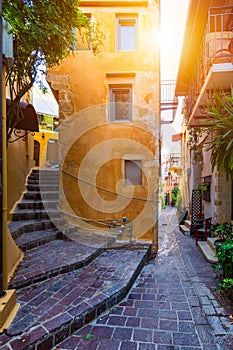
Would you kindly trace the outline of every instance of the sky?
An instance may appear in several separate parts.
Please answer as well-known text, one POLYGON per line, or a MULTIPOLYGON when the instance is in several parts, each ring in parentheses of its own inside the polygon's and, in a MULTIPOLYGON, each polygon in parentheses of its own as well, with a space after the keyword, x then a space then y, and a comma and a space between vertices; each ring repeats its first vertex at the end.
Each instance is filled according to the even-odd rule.
POLYGON ((160 59, 161 61, 161 80, 175 80, 177 74, 180 54, 182 46, 183 35, 186 22, 186 18, 189 0, 160 0, 161 16, 161 29, 160 33, 161 51, 160 59))
MULTIPOLYGON (((189 0, 160 0, 161 13, 160 18, 161 22, 160 39, 161 53, 160 51, 161 73, 161 80, 176 80, 178 70, 184 32, 185 28, 187 12, 189 0)), ((180 153, 180 142, 173 142, 171 136, 181 132, 181 127, 183 116, 178 112, 175 117, 173 124, 163 124, 161 127, 161 134, 163 141, 163 147, 165 154, 170 153, 180 153)), ((163 112, 163 116, 168 120, 172 120, 173 110, 163 112)), ((182 101, 180 99, 178 110, 181 110, 182 101)))

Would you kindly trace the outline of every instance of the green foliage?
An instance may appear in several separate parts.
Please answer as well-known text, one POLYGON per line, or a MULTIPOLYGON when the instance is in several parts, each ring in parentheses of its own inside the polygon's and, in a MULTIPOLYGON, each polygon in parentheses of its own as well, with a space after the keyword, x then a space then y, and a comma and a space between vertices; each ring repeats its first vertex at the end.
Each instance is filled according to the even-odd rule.
POLYGON ((207 131, 206 138, 204 142, 205 148, 207 151, 211 151, 211 155, 210 162, 211 160, 212 170, 216 165, 217 170, 221 170, 225 171, 227 179, 233 179, 233 86, 228 96, 223 90, 214 90, 213 96, 208 103, 206 101, 206 105, 208 112, 209 117, 208 124, 208 128, 204 131, 207 131))
POLYGON ((219 277, 219 292, 232 288, 233 284, 233 241, 229 239, 228 238, 225 242, 216 246, 216 254, 215 254, 218 259, 218 263, 217 270, 222 272, 219 277))
POLYGON ((225 291, 231 289, 233 286, 233 229, 232 224, 225 222, 226 223, 212 225, 212 230, 213 235, 219 237, 220 241, 215 241, 216 251, 215 255, 218 259, 218 264, 215 269, 219 279, 219 292, 225 291))
POLYGON ((176 205, 180 197, 180 191, 178 187, 176 186, 172 189, 171 194, 172 200, 171 204, 172 206, 176 205))
POLYGON ((225 222, 222 224, 215 224, 214 229, 214 236, 218 236, 220 239, 225 240, 232 240, 233 242, 233 228, 231 223, 225 222))
POLYGON ((189 131, 189 138, 188 143, 189 149, 193 152, 192 156, 194 163, 198 163, 203 161, 202 146, 202 145, 203 144, 199 143, 199 139, 202 135, 203 134, 203 130, 202 129, 194 128, 190 128, 189 131))
POLYGON ((84 337, 88 340, 92 338, 93 338, 93 334, 89 334, 91 333, 88 334, 84 337))
POLYGON ((77 0, 42 0, 38 1, 28 0, 2 0, 2 16, 10 23, 13 36, 13 44, 14 58, 12 64, 7 67, 6 83, 10 89, 11 99, 13 103, 9 111, 8 120, 8 128, 14 128, 13 115, 17 114, 20 120, 20 113, 17 113, 20 100, 32 86, 38 77, 38 70, 41 65, 45 65, 49 68, 57 64, 69 54, 73 49, 75 40, 73 28, 87 28, 86 33, 93 42, 93 50, 96 52, 102 39, 100 31, 93 28, 93 25, 85 15, 79 9, 77 0))

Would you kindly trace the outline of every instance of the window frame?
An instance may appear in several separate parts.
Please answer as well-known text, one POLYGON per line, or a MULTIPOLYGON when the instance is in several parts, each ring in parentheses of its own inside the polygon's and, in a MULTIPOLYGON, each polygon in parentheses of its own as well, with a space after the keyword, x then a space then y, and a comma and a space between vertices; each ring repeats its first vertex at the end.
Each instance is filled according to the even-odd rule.
POLYGON ((138 16, 136 15, 131 15, 127 14, 129 15, 121 15, 117 16, 116 21, 116 51, 133 51, 138 50, 138 16), (127 27, 128 26, 133 28, 133 44, 132 41, 133 47, 127 48, 122 48, 122 39, 121 41, 122 35, 121 30, 123 27, 127 27))
POLYGON ((112 122, 128 122, 132 121, 132 85, 130 84, 122 84, 118 85, 110 85, 109 88, 109 106, 110 104, 109 113, 109 120, 112 122), (119 91, 121 90, 123 92, 127 90, 129 91, 129 99, 127 103, 128 103, 128 118, 126 119, 124 118, 120 119, 116 119, 116 104, 115 100, 114 95, 115 97, 114 91, 119 91))
MULTIPOLYGON (((142 163, 142 159, 124 159, 124 172, 125 186, 143 186, 143 178, 142 163), (135 165, 135 169, 140 172, 137 177, 134 178, 130 177, 132 178, 127 177, 127 164, 131 164, 131 168, 133 163, 135 165), (140 182, 139 180, 136 184, 135 182, 135 179, 139 179, 140 177, 140 182)), ((129 167, 128 170, 128 175, 130 175, 129 172, 129 167)))

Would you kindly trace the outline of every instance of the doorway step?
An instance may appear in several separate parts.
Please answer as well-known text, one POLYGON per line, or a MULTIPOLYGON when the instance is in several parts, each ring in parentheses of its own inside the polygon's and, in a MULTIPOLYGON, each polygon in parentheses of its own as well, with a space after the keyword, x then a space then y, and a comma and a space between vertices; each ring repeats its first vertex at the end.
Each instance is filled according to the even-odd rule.
POLYGON ((215 256, 215 247, 214 243, 217 238, 208 237, 207 240, 208 241, 198 241, 197 245, 199 249, 203 255, 206 260, 210 263, 212 264, 216 264, 218 263, 218 259, 215 256))
POLYGON ((184 220, 184 224, 183 225, 179 225, 179 228, 182 233, 186 236, 190 236, 191 222, 190 220, 184 220))

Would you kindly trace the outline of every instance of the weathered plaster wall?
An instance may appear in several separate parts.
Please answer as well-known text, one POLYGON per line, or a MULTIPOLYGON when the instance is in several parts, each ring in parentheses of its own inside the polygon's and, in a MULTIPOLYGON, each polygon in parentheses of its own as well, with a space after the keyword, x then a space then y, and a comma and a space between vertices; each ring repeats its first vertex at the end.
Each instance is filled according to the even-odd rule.
POLYGON ((10 212, 14 206, 15 202, 19 200, 22 196, 22 192, 25 190, 25 186, 26 178, 31 169, 34 165, 33 154, 33 137, 29 135, 26 137, 26 141, 21 140, 23 139, 18 140, 13 143, 9 143, 7 149, 7 156, 8 160, 7 165, 7 180, 8 186, 7 190, 8 204, 8 211, 10 212))
POLYGON ((44 167, 45 167, 47 152, 48 141, 51 140, 58 140, 59 135, 57 132, 41 131, 37 133, 35 133, 34 140, 39 142, 40 146, 40 155, 39 166, 43 168, 44 167))
POLYGON ((48 74, 48 80, 58 100, 60 113, 61 123, 59 127, 60 137, 59 149, 60 165, 63 169, 62 182, 62 193, 60 199, 60 204, 63 210, 73 215, 95 220, 110 220, 119 219, 125 216, 134 221, 134 234, 138 237, 146 236, 153 240, 157 225, 157 215, 158 209, 157 194, 159 183, 158 173, 159 161, 159 103, 160 99, 159 50, 155 36, 159 28, 159 8, 157 2, 147 8, 141 7, 90 7, 82 8, 83 13, 91 13, 105 35, 101 52, 95 56, 92 52, 84 51, 75 52, 71 55, 60 65, 50 70, 48 74), (118 123, 109 121, 109 88, 110 84, 132 84, 132 122, 118 123), (132 51, 115 51, 116 13, 138 13, 138 50, 132 51), (124 159, 138 159, 142 160, 143 182, 142 186, 125 186, 124 177, 124 159), (105 190, 117 192, 119 194, 110 193, 105 190))
POLYGON ((231 216, 232 194, 232 185, 229 181, 228 186, 226 186, 227 181, 226 180, 226 174, 220 171, 216 171, 214 175, 215 175, 215 199, 214 203, 215 207, 215 216, 216 222, 220 223, 229 222, 231 221, 231 216))

